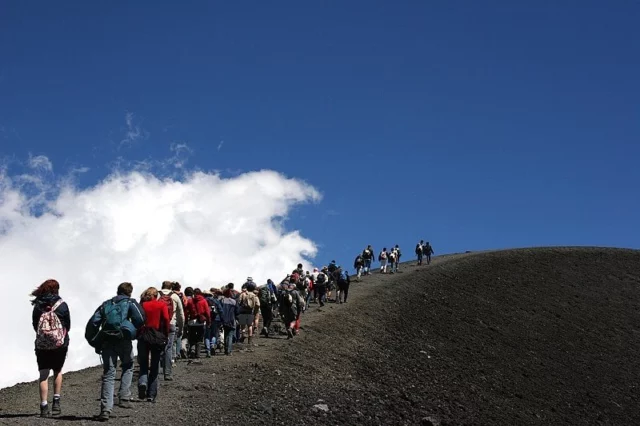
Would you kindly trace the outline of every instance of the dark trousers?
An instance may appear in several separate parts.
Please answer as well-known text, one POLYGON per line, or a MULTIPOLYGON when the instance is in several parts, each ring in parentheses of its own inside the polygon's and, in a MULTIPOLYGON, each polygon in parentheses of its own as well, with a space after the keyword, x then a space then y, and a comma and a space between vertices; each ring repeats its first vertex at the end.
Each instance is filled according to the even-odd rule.
POLYGON ((326 293, 327 289, 326 286, 316 286, 317 294, 320 306, 324 306, 324 301, 326 297, 326 293))
POLYGON ((267 328, 267 330, 270 326, 273 319, 273 313, 272 309, 271 304, 261 304, 260 307, 262 317, 263 321, 263 327, 267 328))
POLYGON ((160 360, 163 348, 156 347, 152 347, 142 340, 138 340, 138 360, 140 368, 138 386, 146 386, 147 390, 147 398, 155 399, 158 392, 158 377, 160 365, 160 360))
POLYGON ((338 287, 341 293, 341 297, 345 303, 347 300, 347 299, 349 291, 350 283, 344 282, 343 283, 339 283, 338 287))
POLYGON ((195 351, 194 357, 199 358, 204 336, 205 328, 204 324, 195 324, 188 324, 188 334, 189 352, 195 351))

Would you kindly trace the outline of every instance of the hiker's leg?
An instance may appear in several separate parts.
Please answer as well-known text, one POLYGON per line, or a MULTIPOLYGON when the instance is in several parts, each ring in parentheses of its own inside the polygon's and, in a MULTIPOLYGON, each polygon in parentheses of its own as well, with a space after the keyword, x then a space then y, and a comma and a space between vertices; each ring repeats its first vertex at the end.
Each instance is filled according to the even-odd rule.
POLYGON ((149 375, 148 398, 155 399, 157 395, 158 391, 158 379, 160 363, 160 359, 162 350, 158 348, 153 348, 151 351, 151 359, 149 375))
POLYGON ((205 345, 205 349, 207 353, 211 353, 212 339, 212 324, 210 325, 205 325, 204 341, 205 345))
POLYGON ((132 342, 125 340, 120 345, 119 355, 121 362, 121 367, 122 371, 119 391, 118 395, 120 400, 131 400, 131 386, 133 375, 134 358, 133 351, 132 342))
POLYGON ((164 378, 172 376, 172 362, 173 348, 176 335, 176 324, 170 325, 170 330, 167 343, 165 347, 164 353, 162 358, 164 378))
POLYGON ((141 386, 148 387, 149 360, 149 346, 144 342, 138 339, 138 353, 139 373, 138 386, 141 387, 141 386))
POLYGON ((344 290, 343 289, 344 295, 344 301, 346 304, 349 291, 350 284, 346 284, 344 290))
POLYGON ((50 373, 50 369, 43 369, 39 371, 39 391, 41 403, 46 403, 48 399, 48 378, 50 373))
POLYGON ((61 390, 63 379, 63 375, 59 369, 58 371, 54 371, 54 395, 59 395, 61 394, 61 390))
POLYGON ((101 410, 102 412, 106 411, 111 412, 113 407, 113 398, 116 373, 117 353, 111 345, 105 345, 102 349, 103 371, 101 393, 101 410))

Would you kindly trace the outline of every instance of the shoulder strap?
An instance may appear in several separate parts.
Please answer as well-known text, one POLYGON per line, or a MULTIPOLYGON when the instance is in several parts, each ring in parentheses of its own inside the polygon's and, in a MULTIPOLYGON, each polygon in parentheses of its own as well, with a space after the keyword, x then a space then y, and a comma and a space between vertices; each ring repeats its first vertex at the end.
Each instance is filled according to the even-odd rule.
POLYGON ((51 312, 55 312, 55 311, 64 301, 61 299, 60 299, 52 306, 51 311, 51 312))

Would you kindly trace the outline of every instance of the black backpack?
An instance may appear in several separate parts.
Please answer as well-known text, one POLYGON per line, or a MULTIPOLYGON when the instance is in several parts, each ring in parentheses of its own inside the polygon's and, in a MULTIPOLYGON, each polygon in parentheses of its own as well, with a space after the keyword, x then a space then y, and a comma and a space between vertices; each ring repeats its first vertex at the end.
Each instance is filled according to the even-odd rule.
POLYGON ((327 277, 325 273, 320 273, 317 278, 316 281, 315 285, 320 287, 325 286, 327 277))

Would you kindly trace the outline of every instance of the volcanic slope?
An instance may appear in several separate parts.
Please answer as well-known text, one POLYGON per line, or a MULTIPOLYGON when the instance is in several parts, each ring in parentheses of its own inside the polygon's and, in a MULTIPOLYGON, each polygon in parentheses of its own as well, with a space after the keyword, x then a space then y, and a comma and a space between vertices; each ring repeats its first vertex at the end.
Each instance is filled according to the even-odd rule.
MULTIPOLYGON (((353 284, 348 304, 320 307, 313 305, 304 317, 302 334, 291 341, 282 338, 260 339, 258 346, 248 348, 238 345, 232 357, 218 356, 195 364, 179 363, 173 382, 161 382, 158 403, 135 402, 133 410, 115 409, 110 424, 248 424, 293 425, 331 424, 448 425, 473 424, 640 424, 639 394, 640 378, 640 251, 592 248, 539 248, 438 257, 430 266, 405 263, 397 275, 375 274, 353 284)), ((38 401, 35 382, 0 390, 0 424, 90 424, 99 407, 100 370, 95 368, 65 375, 62 418, 46 421, 34 417, 38 401)))

